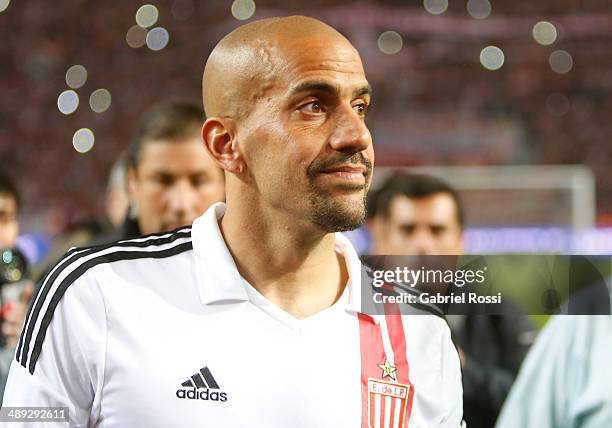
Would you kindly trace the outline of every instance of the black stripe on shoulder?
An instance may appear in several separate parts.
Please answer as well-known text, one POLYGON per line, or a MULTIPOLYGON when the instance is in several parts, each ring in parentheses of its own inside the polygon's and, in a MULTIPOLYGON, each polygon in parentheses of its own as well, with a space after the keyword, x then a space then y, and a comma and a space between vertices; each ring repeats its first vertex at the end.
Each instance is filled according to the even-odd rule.
MULTIPOLYGON (((60 284, 51 299, 48 307, 41 321, 41 324, 33 346, 32 353, 29 362, 28 369, 33 375, 42 348, 48 327, 52 319, 55 309, 61 300, 67 289, 85 272, 95 266, 104 263, 108 263, 121 260, 133 260, 138 259, 153 258, 157 259, 170 257, 193 249, 191 241, 182 243, 170 248, 156 251, 119 251, 106 254, 100 256, 89 260, 83 263, 66 277, 60 284)), ((27 354, 24 354, 21 363, 26 368, 27 354)))
POLYGON ((66 254, 47 274, 43 279, 40 287, 38 287, 37 294, 33 300, 26 315, 24 327, 20 338, 16 352, 16 360, 20 362, 25 368, 25 362, 29 349, 29 343, 31 339, 33 330, 42 307, 52 285, 63 270, 70 266, 81 258, 113 247, 140 247, 145 248, 151 246, 168 244, 180 238, 191 237, 191 232, 189 228, 182 228, 173 232, 167 233, 151 234, 144 237, 125 240, 89 247, 72 248, 66 254))
POLYGON ((135 237, 117 240, 106 243, 75 248, 73 250, 78 251, 92 249, 104 249, 116 246, 141 246, 145 247, 155 245, 163 245, 172 242, 177 239, 191 236, 191 226, 186 226, 170 231, 160 233, 156 233, 135 237))
POLYGON ((16 351, 16 360, 25 366, 33 331, 42 307, 53 284, 61 273, 67 268, 71 266, 82 258, 107 249, 115 247, 119 249, 125 247, 130 247, 147 248, 153 246, 157 246, 171 243, 178 239, 191 237, 191 232, 190 228, 182 228, 173 232, 160 234, 152 234, 145 237, 113 242, 91 247, 72 248, 66 254, 47 274, 43 279, 31 304, 26 315, 25 322, 16 351))

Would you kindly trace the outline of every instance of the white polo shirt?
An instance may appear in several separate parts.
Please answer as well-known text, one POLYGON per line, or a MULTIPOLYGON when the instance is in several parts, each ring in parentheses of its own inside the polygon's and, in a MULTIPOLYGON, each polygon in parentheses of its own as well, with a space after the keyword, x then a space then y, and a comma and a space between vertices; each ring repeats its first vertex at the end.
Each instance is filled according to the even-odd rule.
POLYGON ((11 369, 4 397, 4 406, 67 406, 70 410, 70 427, 263 427, 267 428, 458 427, 462 418, 462 392, 459 360, 444 319, 433 316, 371 316, 360 313, 361 264, 353 247, 343 235, 336 233, 336 251, 346 259, 350 279, 343 295, 331 308, 299 321, 270 302, 241 277, 221 235, 218 224, 226 205, 218 203, 195 221, 192 228, 85 249, 74 249, 49 273, 30 308, 11 369))

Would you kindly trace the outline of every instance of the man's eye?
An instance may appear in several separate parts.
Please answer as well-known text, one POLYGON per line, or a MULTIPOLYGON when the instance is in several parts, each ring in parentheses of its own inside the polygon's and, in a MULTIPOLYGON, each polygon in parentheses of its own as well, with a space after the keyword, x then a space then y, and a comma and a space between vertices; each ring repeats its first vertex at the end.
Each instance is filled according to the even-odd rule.
POLYGON ((207 176, 197 176, 197 177, 193 177, 191 178, 191 182, 192 186, 197 187, 205 184, 209 181, 207 176))
POLYGON ((324 110, 320 102, 316 101, 313 101, 302 106, 300 109, 301 110, 308 113, 316 113, 314 114, 322 113, 324 110))
POLYGON ((408 236, 413 234, 415 230, 415 225, 407 224, 405 225, 401 225, 400 228, 401 233, 408 236))
POLYGON ((159 184, 166 187, 172 185, 174 181, 174 179, 172 176, 163 174, 159 174, 154 177, 154 180, 159 184))
POLYGON ((364 103, 360 103, 353 106, 353 107, 359 116, 364 117, 365 117, 369 107, 368 105, 364 103))
POLYGON ((434 236, 438 236, 443 234, 444 233, 446 229, 444 226, 438 225, 434 225, 430 227, 431 231, 434 236))

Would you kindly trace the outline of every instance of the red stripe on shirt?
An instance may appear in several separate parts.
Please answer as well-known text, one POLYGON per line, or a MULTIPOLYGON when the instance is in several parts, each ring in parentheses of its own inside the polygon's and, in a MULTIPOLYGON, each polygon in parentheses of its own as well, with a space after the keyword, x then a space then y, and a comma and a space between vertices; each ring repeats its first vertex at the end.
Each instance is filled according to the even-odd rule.
POLYGON ((398 399, 397 398, 393 398, 391 401, 390 407, 390 421, 389 426, 391 427, 395 427, 395 411, 396 403, 398 399))
MULTIPOLYGON (((385 318, 392 348, 394 355, 394 363, 397 370, 396 375, 398 383, 410 386, 409 388, 406 407, 405 420, 401 427, 407 427, 409 422, 411 413, 414 393, 414 388, 410 381, 409 374, 410 369, 407 359, 407 353, 406 340, 402 318, 399 312, 397 305, 389 305, 385 310, 385 318)), ((402 406, 399 417, 400 423, 404 420, 404 407, 402 406)))
MULTIPOLYGON (((360 337, 361 368, 362 408, 362 428, 369 428, 369 416, 368 399, 369 395, 368 386, 368 378, 380 378, 380 371, 378 364, 385 361, 385 355, 380 327, 374 321, 372 317, 358 313, 360 337)), ((374 400, 371 400, 373 407, 374 400)))

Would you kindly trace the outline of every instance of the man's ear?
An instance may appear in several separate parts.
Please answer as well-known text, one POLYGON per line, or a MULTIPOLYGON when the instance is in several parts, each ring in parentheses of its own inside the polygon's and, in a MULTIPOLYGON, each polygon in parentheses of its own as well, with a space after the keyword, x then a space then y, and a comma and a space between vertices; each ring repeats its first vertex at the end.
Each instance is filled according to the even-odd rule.
POLYGON ((236 141, 236 130, 235 123, 231 118, 213 117, 206 120, 202 128, 202 138, 205 147, 210 155, 223 170, 238 174, 243 172, 245 168, 245 162, 239 147, 236 141))
POLYGON ((137 192, 137 180, 136 171, 134 167, 129 167, 127 170, 127 190, 128 200, 129 200, 131 204, 134 200, 134 196, 137 192))

